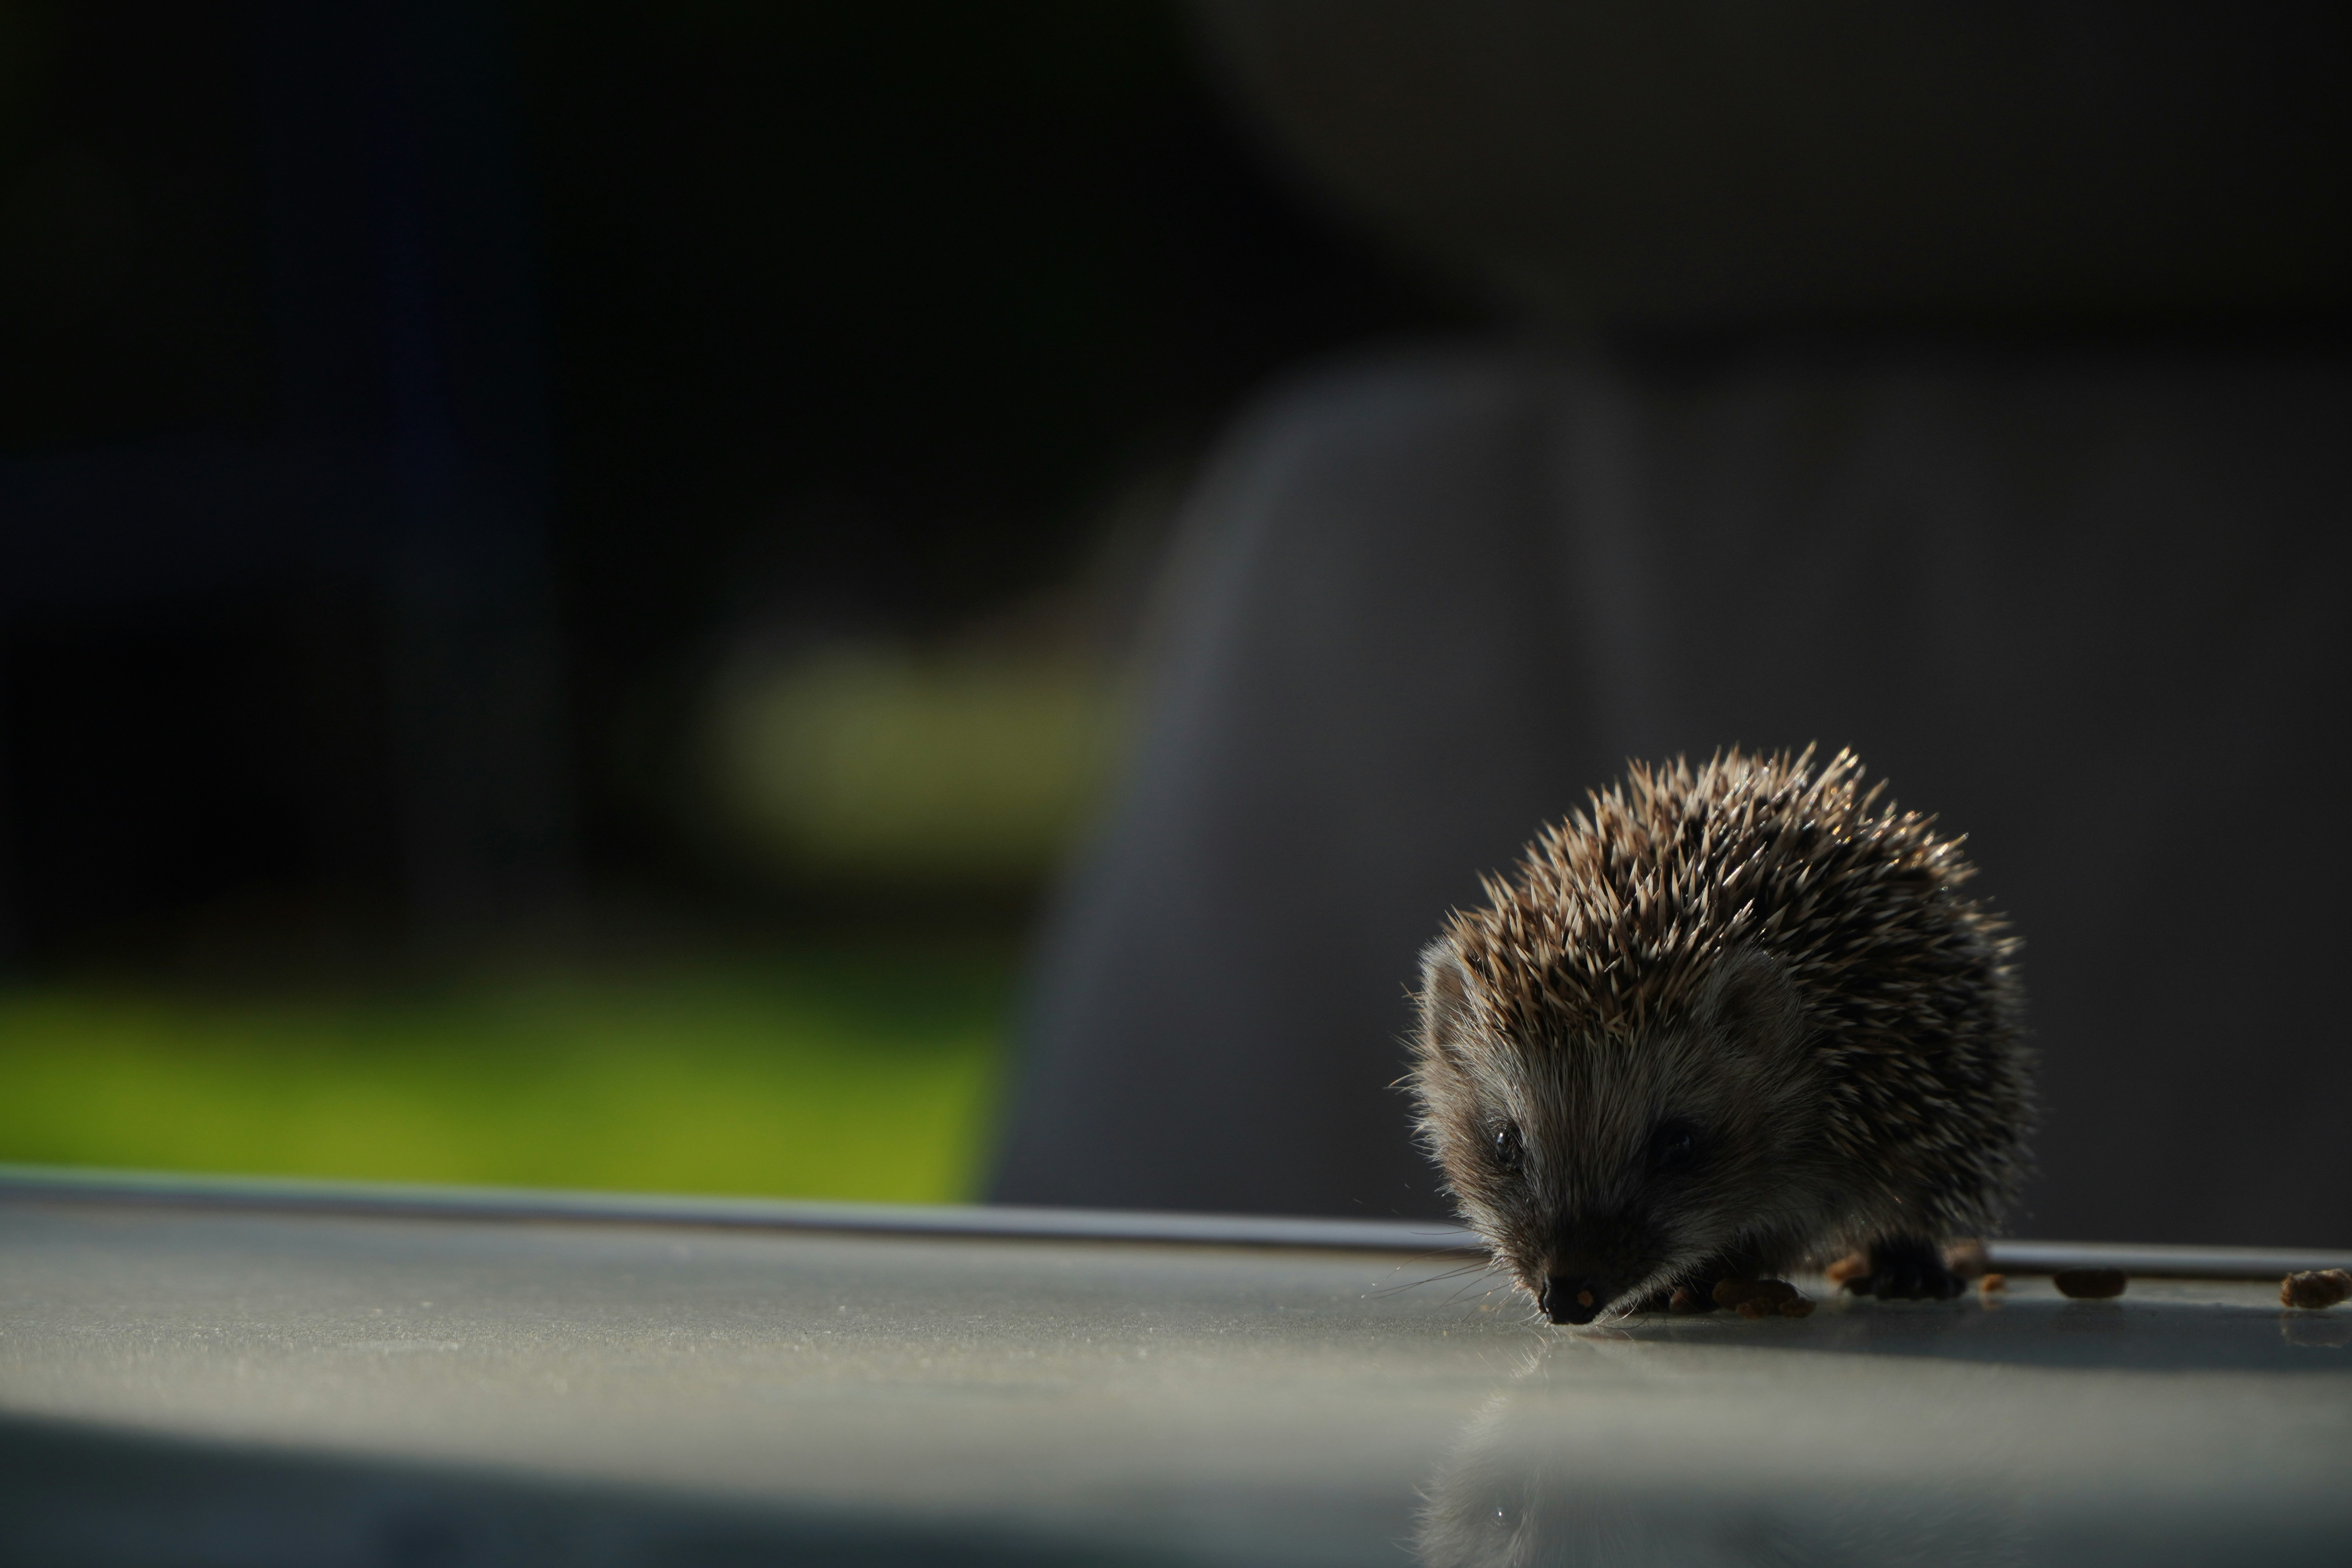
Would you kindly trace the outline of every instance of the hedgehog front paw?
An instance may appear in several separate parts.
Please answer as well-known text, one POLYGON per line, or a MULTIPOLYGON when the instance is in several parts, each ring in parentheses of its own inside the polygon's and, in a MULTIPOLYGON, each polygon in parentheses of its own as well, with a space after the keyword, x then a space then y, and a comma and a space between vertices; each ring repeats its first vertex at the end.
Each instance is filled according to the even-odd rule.
POLYGON ((1767 1271, 1755 1258, 1735 1252, 1715 1256, 1685 1273, 1673 1286, 1659 1293, 1658 1304, 1675 1313, 1705 1313, 1716 1311, 1721 1304, 1715 1297, 1716 1289, 1725 1280, 1751 1281, 1767 1271))
POLYGON ((1902 1238, 1873 1244, 1868 1252, 1868 1270, 1844 1279, 1843 1288, 1853 1294, 1888 1300, 1951 1300, 1961 1294, 1966 1282, 1946 1266, 1938 1247, 1919 1238, 1902 1238))

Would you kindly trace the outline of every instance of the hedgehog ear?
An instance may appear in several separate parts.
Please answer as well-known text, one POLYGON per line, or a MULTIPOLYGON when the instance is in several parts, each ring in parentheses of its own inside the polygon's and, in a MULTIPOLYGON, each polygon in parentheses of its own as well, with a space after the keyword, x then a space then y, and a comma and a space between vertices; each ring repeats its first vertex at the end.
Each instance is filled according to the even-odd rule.
POLYGON ((1458 1068, 1465 1065, 1470 1037, 1477 1026, 1478 986, 1451 937, 1439 937, 1422 952, 1422 983, 1418 996, 1420 1018, 1419 1042, 1423 1058, 1441 1059, 1458 1068))
POLYGON ((1761 950, 1751 946, 1734 949, 1719 960, 1703 994, 1698 1014, 1708 1033, 1732 1049, 1769 1055, 1795 1042, 1802 1031, 1802 1003, 1783 964, 1761 950))

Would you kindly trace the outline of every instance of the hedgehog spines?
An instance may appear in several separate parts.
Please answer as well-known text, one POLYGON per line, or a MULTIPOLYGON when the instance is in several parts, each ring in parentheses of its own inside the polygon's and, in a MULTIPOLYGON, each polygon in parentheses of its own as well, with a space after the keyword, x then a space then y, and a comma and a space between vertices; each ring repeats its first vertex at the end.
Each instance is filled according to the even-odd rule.
MULTIPOLYGON (((1442 939, 1475 982, 1487 1029, 1541 1051, 1611 1040, 1612 1052, 1692 1015, 1717 964, 1748 948, 1768 953, 1803 1001, 1811 1049, 1824 1073, 1823 1133, 1830 1144, 1858 1163, 1907 1173, 1929 1224, 1990 1226, 2022 1173, 2021 1142, 2033 1117, 2013 963, 2019 944, 2003 921, 1961 890, 1976 877, 1959 837, 1937 834, 1935 817, 1902 809, 1849 749, 1817 763, 1812 747, 1760 755, 1727 748, 1696 767, 1685 758, 1631 764, 1622 781, 1589 793, 1584 806, 1537 835, 1508 876, 1481 878, 1486 906, 1454 914, 1442 939)), ((1424 1105, 1423 1132, 1433 1138, 1435 1110, 1424 1105)))

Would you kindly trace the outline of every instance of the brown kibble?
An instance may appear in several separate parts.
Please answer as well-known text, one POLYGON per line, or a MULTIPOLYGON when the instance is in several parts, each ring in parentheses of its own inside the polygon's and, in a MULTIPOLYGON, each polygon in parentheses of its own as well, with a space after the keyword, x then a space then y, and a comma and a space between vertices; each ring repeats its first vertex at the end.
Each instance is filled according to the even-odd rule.
POLYGON ((1979 1278, 1978 1287, 1980 1293, 1987 1294, 1998 1293, 2005 1290, 2007 1284, 2006 1276, 1998 1272, 1987 1272, 1979 1278))
POLYGON ((1850 1280, 1868 1275, 1871 1271, 1869 1261, 1863 1253, 1851 1254, 1830 1264, 1825 1270, 1826 1277, 1832 1284, 1843 1285, 1850 1280))
POLYGON ((2282 1282, 2281 1301, 2286 1307, 2308 1310, 2321 1310, 2334 1306, 2352 1297, 2352 1274, 2341 1268, 2296 1272, 2287 1275, 2282 1282))
POLYGON ((1811 1313, 1814 1305, 1786 1280, 1730 1279, 1717 1282, 1712 1292, 1716 1303, 1735 1309, 1744 1319, 1756 1320, 1773 1315, 1801 1317, 1811 1313))
POLYGON ((1717 1283, 1711 1292, 1717 1306, 1737 1307, 1750 1301, 1758 1303, 1767 1311, 1776 1309, 1782 1302, 1797 1298, 1800 1292, 1785 1280, 1727 1279, 1717 1283))
POLYGON ((2074 1268, 2059 1270, 2053 1275, 2053 1283, 2061 1294, 2072 1299, 2108 1299, 2124 1295, 2128 1278, 2124 1270, 2116 1268, 2074 1268))
POLYGON ((1953 1242, 1945 1249, 1945 1267, 1953 1274, 1963 1279, 1976 1279, 1986 1274, 1989 1268, 1989 1257, 1984 1242, 1970 1237, 1953 1242))

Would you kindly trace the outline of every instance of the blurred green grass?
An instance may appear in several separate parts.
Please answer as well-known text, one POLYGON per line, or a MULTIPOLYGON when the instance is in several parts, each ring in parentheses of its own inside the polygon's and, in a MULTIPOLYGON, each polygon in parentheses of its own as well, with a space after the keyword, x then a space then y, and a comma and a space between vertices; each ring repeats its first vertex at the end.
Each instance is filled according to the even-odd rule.
POLYGON ((914 1202, 957 1202, 976 1196, 1003 1067, 1010 965, 964 958, 815 955, 789 960, 571 970, 334 996, 244 997, 68 983, 0 991, 0 1161, 237 1173, 914 1202))

